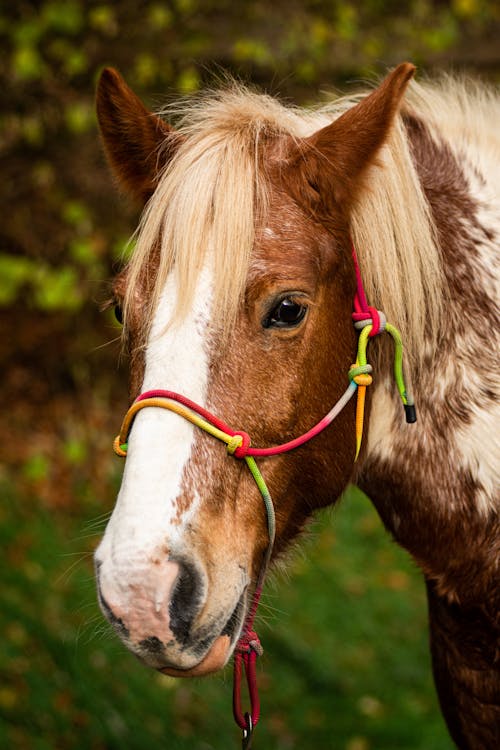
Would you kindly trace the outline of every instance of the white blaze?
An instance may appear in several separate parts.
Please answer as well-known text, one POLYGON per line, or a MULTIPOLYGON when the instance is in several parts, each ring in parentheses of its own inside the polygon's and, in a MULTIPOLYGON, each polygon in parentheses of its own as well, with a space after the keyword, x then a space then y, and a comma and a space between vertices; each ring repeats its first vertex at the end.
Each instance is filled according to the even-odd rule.
MULTIPOLYGON (((128 441, 128 451, 122 483, 116 505, 96 557, 104 563, 102 573, 106 575, 106 563, 112 563, 113 573, 108 569, 115 581, 131 564, 147 565, 153 553, 161 547, 171 550, 182 535, 186 520, 194 513, 199 502, 197 497, 191 498, 191 505, 181 518, 180 523, 176 500, 180 493, 184 469, 190 457, 196 429, 190 422, 165 409, 147 408, 137 413, 128 441)), ((180 322, 169 327, 176 304, 176 282, 173 274, 168 278, 153 322, 145 356, 145 373, 141 391, 164 389, 179 392, 201 405, 205 403, 208 371, 207 342, 207 325, 210 318, 212 293, 212 274, 205 266, 200 275, 189 314, 180 322)))

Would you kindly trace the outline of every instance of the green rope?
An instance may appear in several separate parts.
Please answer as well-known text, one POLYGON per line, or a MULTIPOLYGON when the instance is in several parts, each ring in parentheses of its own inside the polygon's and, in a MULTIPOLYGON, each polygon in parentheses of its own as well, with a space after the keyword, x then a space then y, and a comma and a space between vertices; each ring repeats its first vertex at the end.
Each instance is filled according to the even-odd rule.
POLYGON ((270 542, 269 548, 269 555, 272 548, 275 537, 276 525, 275 512, 273 502, 270 493, 263 477, 253 457, 251 456, 245 456, 245 460, 261 494, 266 510, 268 530, 268 534, 270 542))
MULTIPOLYGON (((391 324, 386 323, 385 329, 392 337, 394 344, 394 375, 396 383, 403 405, 408 406, 413 405, 413 400, 407 391, 404 379, 403 370, 403 346, 401 336, 397 328, 391 324)), ((367 346, 369 338, 369 334, 373 327, 372 325, 367 325, 361 329, 358 341, 358 350, 357 357, 360 372, 364 372, 363 368, 367 366, 367 346)))
POLYGON ((403 375, 403 346, 401 336, 397 328, 387 322, 386 326, 386 330, 392 337, 395 345, 394 364, 394 375, 397 387, 404 405, 408 405, 412 402, 407 393, 403 375))

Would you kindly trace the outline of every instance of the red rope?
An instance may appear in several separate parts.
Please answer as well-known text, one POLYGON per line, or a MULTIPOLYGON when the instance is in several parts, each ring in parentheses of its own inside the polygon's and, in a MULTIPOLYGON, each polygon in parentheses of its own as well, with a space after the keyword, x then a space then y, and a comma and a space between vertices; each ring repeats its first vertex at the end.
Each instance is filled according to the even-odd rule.
POLYGON ((361 315, 364 317, 356 319, 366 319, 365 315, 369 312, 369 308, 365 293, 360 270, 354 245, 355 244, 351 243, 352 258, 353 260, 356 278, 356 290, 354 298, 354 307, 353 320, 355 315, 361 315))
POLYGON ((352 254, 356 278, 356 290, 354 298, 354 311, 352 314, 352 318, 355 323, 361 321, 372 320, 372 327, 369 333, 369 337, 373 337, 381 332, 381 324, 379 311, 375 307, 368 305, 360 270, 354 245, 351 242, 352 254))
POLYGON ((258 723, 260 715, 260 702, 257 685, 256 668, 257 657, 263 654, 263 650, 259 638, 253 627, 253 623, 262 592, 262 585, 258 585, 255 591, 251 607, 248 614, 243 631, 236 645, 234 653, 233 690, 233 713, 236 723, 244 730, 248 729, 247 714, 242 712, 241 702, 242 667, 244 668, 250 704, 250 710, 248 714, 251 720, 252 729, 258 723))
POLYGON ((331 419, 324 418, 305 433, 281 445, 264 448, 251 447, 251 439, 248 433, 242 430, 235 430, 210 412, 188 398, 175 392, 160 389, 143 392, 135 401, 140 401, 152 398, 163 398, 178 402, 192 410, 215 427, 231 436, 242 436, 242 443, 234 451, 234 456, 241 459, 246 456, 263 457, 275 456, 297 448, 310 440, 330 425, 331 419))

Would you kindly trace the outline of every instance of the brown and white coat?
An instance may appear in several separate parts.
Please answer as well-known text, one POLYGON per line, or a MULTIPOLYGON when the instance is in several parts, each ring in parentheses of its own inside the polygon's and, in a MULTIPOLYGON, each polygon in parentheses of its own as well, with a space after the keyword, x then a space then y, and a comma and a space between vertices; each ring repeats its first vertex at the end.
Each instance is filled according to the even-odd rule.
MULTIPOLYGON (((177 391, 211 410, 234 427, 248 431, 255 445, 275 445, 302 433, 321 418, 342 394, 357 345, 351 317, 355 280, 350 254, 351 236, 357 248, 369 300, 404 332, 419 420, 416 426, 404 424, 384 341, 373 343, 374 384, 370 395, 368 427, 360 459, 354 464, 354 406, 348 407, 322 436, 294 453, 260 462, 275 502, 277 519, 276 558, 284 551, 316 508, 335 502, 349 481, 356 481, 370 496, 388 529, 422 567, 428 587, 432 653, 438 693, 454 740, 460 748, 489 749, 500 744, 499 613, 499 504, 498 488, 497 263, 500 229, 500 176, 499 99, 484 89, 454 82, 408 86, 414 67, 403 63, 370 95, 338 102, 312 113, 294 109, 236 86, 210 94, 185 107, 176 130, 148 112, 115 71, 104 70, 98 89, 98 113, 106 153, 121 183, 146 204, 132 261, 115 282, 116 302, 124 307, 126 336, 131 354, 131 398, 152 387, 177 391), (280 325, 279 312, 284 299, 303 312, 294 325, 280 325)), ((244 620, 267 541, 261 499, 242 463, 227 457, 222 446, 170 412, 146 408, 134 421, 120 495, 96 557, 100 603, 128 646, 149 665, 172 674, 202 674, 221 667, 230 656, 244 620)))

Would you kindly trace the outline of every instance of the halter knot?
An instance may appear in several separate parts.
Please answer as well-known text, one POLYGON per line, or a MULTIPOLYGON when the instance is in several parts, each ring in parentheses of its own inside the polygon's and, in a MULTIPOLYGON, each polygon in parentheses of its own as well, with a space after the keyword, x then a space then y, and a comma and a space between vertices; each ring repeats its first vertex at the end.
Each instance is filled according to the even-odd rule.
POLYGON ((239 459, 244 458, 247 454, 251 440, 249 434, 243 431, 237 431, 227 443, 227 453, 239 459))
POLYGON ((372 321, 372 329, 369 334, 369 337, 373 337, 385 330, 386 319, 384 313, 369 305, 368 309, 369 309, 372 321))
POLYGON ((364 365, 351 365, 348 374, 350 381, 355 383, 359 386, 368 386, 372 384, 372 377, 371 375, 372 369, 371 365, 368 364, 364 365))
POLYGON ((371 306, 367 306, 367 311, 363 312, 357 312, 352 314, 355 328, 359 330, 367 326, 371 325, 372 327, 368 335, 369 337, 373 337, 385 331, 387 322, 384 312, 371 306))
POLYGON ((253 650, 258 656, 262 656, 264 652, 259 638, 257 634, 253 629, 242 634, 235 647, 235 652, 243 654, 250 654, 253 650))

